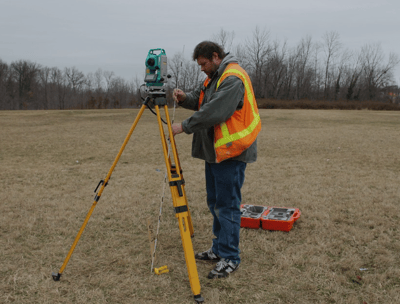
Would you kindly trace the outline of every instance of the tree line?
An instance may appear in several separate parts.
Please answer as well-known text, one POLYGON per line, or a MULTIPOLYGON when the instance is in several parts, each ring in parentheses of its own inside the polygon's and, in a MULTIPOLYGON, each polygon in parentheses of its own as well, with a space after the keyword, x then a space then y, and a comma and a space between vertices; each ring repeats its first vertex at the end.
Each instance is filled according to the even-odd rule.
MULTIPOLYGON (((320 41, 315 41, 309 36, 302 38, 296 46, 289 46, 287 41, 271 40, 269 31, 256 27, 251 36, 242 43, 234 43, 235 34, 222 29, 209 39, 222 45, 224 49, 233 53, 251 77, 256 97, 287 101, 304 99, 323 101, 364 101, 399 102, 399 87, 395 84, 393 72, 399 62, 398 54, 391 53, 386 57, 380 44, 367 44, 358 51, 352 51, 345 49, 337 32, 326 32, 320 41)), ((140 90, 143 80, 137 77, 130 81, 117 76, 112 72, 99 69, 94 73, 84 74, 75 67, 60 69, 56 67, 49 68, 27 60, 19 60, 7 64, 0 59, 0 110, 115 108, 137 107, 142 103, 140 90)), ((168 57, 168 69, 172 77, 168 87, 169 101, 172 89, 178 87, 186 91, 192 90, 204 80, 204 76, 195 62, 186 58, 182 51, 168 57)))
POLYGON ((119 108, 132 106, 139 102, 138 88, 140 82, 137 78, 129 82, 120 77, 115 76, 114 72, 99 69, 94 73, 89 73, 86 75, 75 67, 60 69, 56 67, 50 68, 25 60, 18 60, 8 65, 0 59, 0 110, 7 110, 40 109, 74 109, 97 108, 119 108))
POLYGON ((315 41, 309 36, 303 37, 297 45, 289 47, 287 41, 271 40, 269 31, 256 27, 252 35, 242 44, 233 45, 234 32, 227 32, 222 29, 213 38, 227 49, 232 49, 242 65, 249 73, 254 87, 255 95, 259 98, 266 98, 286 100, 297 100, 304 99, 334 101, 340 100, 379 101, 387 101, 395 90, 399 94, 399 89, 395 82, 393 72, 399 62, 398 54, 391 53, 386 57, 379 43, 366 44, 358 51, 351 51, 343 47, 338 32, 326 32, 320 41, 315 41))

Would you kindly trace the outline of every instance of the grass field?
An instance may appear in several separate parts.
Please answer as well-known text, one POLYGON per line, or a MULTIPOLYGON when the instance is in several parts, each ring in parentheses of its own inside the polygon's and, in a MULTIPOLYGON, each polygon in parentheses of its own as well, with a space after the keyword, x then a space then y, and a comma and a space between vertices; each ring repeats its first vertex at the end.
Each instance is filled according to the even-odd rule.
MULTIPOLYGON (((169 190, 167 186, 160 233, 156 267, 168 265, 170 273, 159 276, 150 273, 150 250, 147 227, 148 217, 156 225, 163 186, 165 167, 156 119, 149 111, 145 112, 125 150, 59 282, 52 281, 51 272, 58 272, 93 201, 93 191, 100 180, 105 178, 138 111, 134 110, 87 110, 83 111, 30 111, 0 112, 0 303, 194 303, 188 279, 178 225, 174 215, 169 190)), ((247 166, 242 203, 300 208, 302 215, 289 233, 241 229, 242 265, 235 274, 224 280, 209 280, 205 278, 213 265, 197 262, 203 297, 210 303, 400 303, 400 244, 399 240, 400 200, 400 112, 314 110, 261 110, 262 130, 258 142, 258 162, 247 166)), ((195 231, 193 245, 195 252, 208 249, 211 243, 211 217, 206 206, 203 162, 190 157, 191 136, 180 134, 176 139, 195 231)), ((180 121, 189 116, 190 112, 178 108, 175 120, 180 121)))

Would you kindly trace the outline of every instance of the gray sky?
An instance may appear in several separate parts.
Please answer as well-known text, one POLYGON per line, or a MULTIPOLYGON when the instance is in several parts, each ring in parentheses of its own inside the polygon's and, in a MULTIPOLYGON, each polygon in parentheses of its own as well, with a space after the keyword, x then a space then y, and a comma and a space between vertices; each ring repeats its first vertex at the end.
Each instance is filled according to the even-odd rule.
MULTIPOLYGON (((166 0, 143 1, 139 0, 64 0, 0 0, 0 59, 8 63, 19 59, 29 60, 48 67, 75 67, 85 73, 94 72, 99 68, 110 71, 127 80, 144 75, 144 61, 150 48, 164 48, 169 57, 184 49, 185 57, 190 58, 195 45, 202 40, 209 39, 222 28, 226 31, 235 33, 234 43, 244 43, 246 38, 250 38, 256 27, 269 30, 271 39, 276 39, 282 43, 285 39, 291 47, 308 35, 315 41, 320 41, 324 33, 334 31, 338 33, 345 48, 358 51, 367 43, 380 43, 387 58, 391 51, 400 55, 400 0, 274 0, 220 0, 216 1, 166 0)), ((396 82, 400 85, 400 68, 398 65, 395 75, 396 82)))

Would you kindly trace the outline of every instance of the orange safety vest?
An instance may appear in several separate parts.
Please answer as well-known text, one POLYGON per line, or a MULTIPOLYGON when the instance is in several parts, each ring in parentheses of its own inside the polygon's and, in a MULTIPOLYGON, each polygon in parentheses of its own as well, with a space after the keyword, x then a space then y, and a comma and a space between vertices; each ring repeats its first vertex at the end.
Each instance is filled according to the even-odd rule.
MULTIPOLYGON (((236 110, 232 116, 225 122, 223 122, 214 126, 214 147, 216 155, 216 162, 219 163, 224 160, 238 156, 253 144, 257 137, 257 136, 261 129, 261 122, 255 97, 250 79, 245 70, 236 63, 231 63, 226 68, 217 83, 216 90, 217 90, 221 83, 226 77, 235 76, 242 80, 245 89, 243 106, 241 110, 236 110)), ((204 91, 211 79, 207 78, 204 83, 204 89, 200 92, 199 103, 198 105, 199 109, 203 101, 204 95, 204 91)))

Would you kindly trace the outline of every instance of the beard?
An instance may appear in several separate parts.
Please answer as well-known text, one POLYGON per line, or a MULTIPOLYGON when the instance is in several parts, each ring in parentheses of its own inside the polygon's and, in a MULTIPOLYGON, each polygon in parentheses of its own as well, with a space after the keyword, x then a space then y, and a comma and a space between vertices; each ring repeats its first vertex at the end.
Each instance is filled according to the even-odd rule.
POLYGON ((214 63, 212 63, 212 66, 209 72, 207 73, 206 73, 209 78, 212 78, 218 69, 219 67, 220 66, 214 63))

